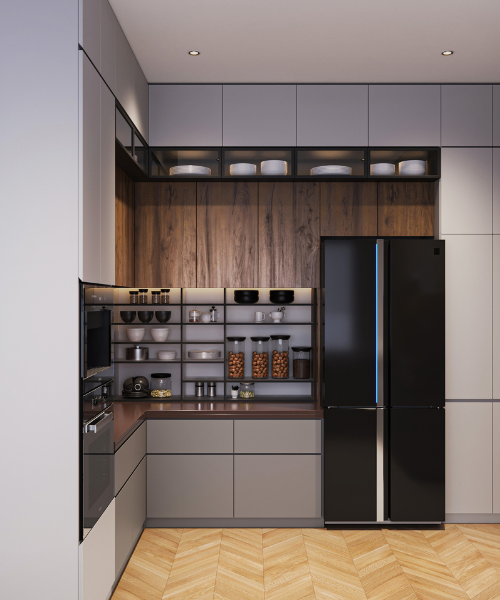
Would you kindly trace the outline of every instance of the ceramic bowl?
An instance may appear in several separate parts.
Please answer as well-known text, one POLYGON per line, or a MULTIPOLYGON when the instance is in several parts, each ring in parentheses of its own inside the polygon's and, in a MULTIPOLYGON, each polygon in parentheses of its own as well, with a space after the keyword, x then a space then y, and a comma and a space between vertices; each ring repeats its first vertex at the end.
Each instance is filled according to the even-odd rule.
POLYGON ((176 358, 176 351, 158 351, 157 354, 157 358, 160 360, 175 360, 176 358))
POLYGON ((156 320, 160 323, 165 323, 169 321, 171 317, 171 311, 156 311, 155 314, 156 320))
POLYGON ((140 321, 144 323, 148 323, 152 320, 154 313, 153 311, 138 311, 138 317, 140 321))
POLYGON ((129 323, 133 322, 136 317, 136 311, 120 311, 120 317, 125 323, 129 323))
POLYGON ((126 333, 128 338, 131 342, 139 342, 143 340, 145 333, 145 328, 130 328, 125 331, 127 332, 126 333))
POLYGON ((151 328, 150 332, 152 337, 154 341, 159 342, 163 342, 167 340, 169 332, 169 328, 151 328))

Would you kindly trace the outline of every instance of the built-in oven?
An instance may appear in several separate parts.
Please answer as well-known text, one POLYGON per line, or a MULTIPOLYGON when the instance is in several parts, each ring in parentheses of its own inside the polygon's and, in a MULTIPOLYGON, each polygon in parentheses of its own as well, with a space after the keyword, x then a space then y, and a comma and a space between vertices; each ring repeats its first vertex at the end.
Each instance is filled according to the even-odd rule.
POLYGON ((99 414, 88 419, 84 419, 83 430, 83 458, 82 515, 83 539, 106 509, 113 499, 114 495, 114 436, 113 431, 114 419, 112 408, 109 408, 99 414))
POLYGON ((111 349, 111 310, 104 308, 83 311, 82 325, 83 327, 82 335, 81 364, 82 377, 84 380, 98 373, 110 368, 112 364, 111 349))

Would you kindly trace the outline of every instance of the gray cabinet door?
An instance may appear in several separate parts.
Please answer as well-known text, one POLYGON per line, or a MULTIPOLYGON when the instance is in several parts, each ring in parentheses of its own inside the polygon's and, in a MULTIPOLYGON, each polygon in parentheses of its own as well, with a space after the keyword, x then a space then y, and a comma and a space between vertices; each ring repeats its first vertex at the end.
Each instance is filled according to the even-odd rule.
POLYGON ((81 225, 80 238, 81 242, 80 255, 80 273, 83 281, 101 283, 100 260, 101 244, 100 221, 100 179, 101 175, 100 152, 100 92, 101 78, 84 53, 80 51, 81 97, 80 114, 81 149, 80 166, 81 195, 80 202, 81 225))
POLYGON ((100 142, 101 158, 100 191, 101 204, 100 208, 101 214, 100 240, 101 256, 101 283, 111 285, 115 284, 115 98, 101 79, 100 83, 101 93, 101 105, 100 109, 101 115, 100 142))
POLYGON ((500 403, 498 402, 493 403, 493 513, 500 514, 500 403))
POLYGON ((148 423, 147 436, 147 454, 157 453, 182 454, 233 454, 233 420, 182 420, 174 419, 156 420, 150 419, 148 423))
POLYGON ((448 402, 446 406, 446 514, 483 513, 492 513, 492 402, 448 402))
POLYGON ((369 85, 369 146, 440 146, 440 85, 369 85))
POLYGON ((494 85, 493 88, 493 146, 500 146, 500 85, 494 85))
POLYGON ((245 454, 272 454, 276 453, 285 454, 321 454, 321 420, 275 420, 234 420, 234 452, 245 454))
POLYGON ((296 85, 223 85, 223 146, 296 146, 296 85))
POLYGON ((222 146, 222 85, 151 85, 149 93, 150 146, 222 146))
POLYGON ((136 58, 134 56, 134 84, 136 104, 136 118, 137 120, 136 124, 139 131, 146 141, 147 143, 149 139, 149 86, 140 66, 136 58))
POLYGON ((441 122, 441 145, 446 146, 492 146, 492 85, 442 85, 441 90, 442 111, 441 122))
POLYGON ((135 100, 134 66, 135 58, 133 52, 119 23, 117 23, 116 34, 116 97, 136 126, 137 108, 135 100))
POLYGON ((500 234, 500 148, 493 148, 493 234, 500 234))
POLYGON ((115 509, 116 513, 115 518, 116 525, 115 544, 115 577, 119 576, 129 558, 142 531, 146 515, 146 457, 142 461, 115 499, 115 509))
POLYGON ((368 85, 297 85, 297 146, 368 146, 368 85))
POLYGON ((147 518, 233 518, 233 455, 147 455, 147 518))
POLYGON ((101 41, 100 33, 101 27, 101 0, 79 0, 79 42, 82 47, 96 68, 100 71, 101 41))
POLYGON ((442 148, 441 165, 440 206, 440 234, 492 234, 492 148, 442 148))
POLYGON ((108 0, 101 0, 101 27, 100 34, 101 56, 101 64, 100 71, 103 78, 106 82, 113 93, 116 94, 116 37, 118 25, 117 20, 108 0))
POLYGON ((315 455, 252 455, 236 455, 234 459, 234 518, 321 518, 321 456, 315 455))
POLYGON ((500 400, 500 235, 493 236, 493 399, 500 400))
POLYGON ((143 423, 134 433, 118 450, 115 455, 115 494, 117 494, 123 486, 134 470, 144 457, 146 453, 146 423, 143 423))

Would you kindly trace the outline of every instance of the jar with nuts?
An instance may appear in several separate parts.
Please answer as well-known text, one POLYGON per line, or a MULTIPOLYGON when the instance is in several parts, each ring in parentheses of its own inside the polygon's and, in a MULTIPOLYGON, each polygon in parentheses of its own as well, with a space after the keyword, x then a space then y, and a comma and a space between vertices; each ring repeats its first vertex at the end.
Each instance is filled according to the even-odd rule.
POLYGON ((272 378, 289 378, 289 343, 290 335, 271 335, 272 369, 271 367, 272 374, 272 378))
POLYGON ((227 341, 228 353, 227 357, 228 361, 228 378, 236 378, 240 379, 244 377, 245 359, 245 337, 226 337, 227 341))
POLYGON ((268 345, 269 337, 251 337, 252 343, 252 378, 257 379, 264 378, 268 378, 269 374, 269 359, 268 361, 269 352, 268 345))

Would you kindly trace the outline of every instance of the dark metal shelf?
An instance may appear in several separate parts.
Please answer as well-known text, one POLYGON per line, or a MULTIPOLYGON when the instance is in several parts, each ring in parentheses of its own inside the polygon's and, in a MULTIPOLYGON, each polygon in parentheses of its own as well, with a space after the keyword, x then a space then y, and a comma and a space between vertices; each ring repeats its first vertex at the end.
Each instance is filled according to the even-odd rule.
POLYGON ((102 303, 96 302, 98 303, 84 304, 84 306, 96 307, 94 306, 111 306, 130 307, 131 310, 141 310, 141 307, 158 307, 158 310, 163 310, 162 306, 163 307, 167 308, 171 306, 183 306, 179 303, 159 304, 141 304, 119 303, 108 303, 104 302, 102 303))
POLYGON ((163 360, 157 359, 137 360, 118 359, 114 360, 114 364, 138 364, 169 363, 181 363, 181 359, 175 359, 163 360))
POLYGON ((114 322, 110 324, 112 325, 131 326, 162 326, 167 327, 170 325, 181 325, 181 323, 179 322, 173 322, 169 321, 165 323, 155 322, 152 321, 147 323, 137 322, 126 323, 122 322, 114 322))
POLYGON ((307 379, 294 379, 293 377, 285 378, 272 378, 271 376, 268 378, 260 378, 256 379, 249 377, 244 376, 238 379, 233 378, 224 380, 229 383, 236 381, 240 381, 258 383, 313 383, 315 380, 311 378, 307 379))
POLYGON ((264 321, 265 322, 258 322, 253 321, 249 322, 226 322, 226 326, 231 326, 236 325, 241 326, 258 325, 263 326, 261 325, 268 326, 285 326, 306 325, 314 325, 316 322, 288 322, 284 323, 283 321, 279 323, 268 322, 264 321))

